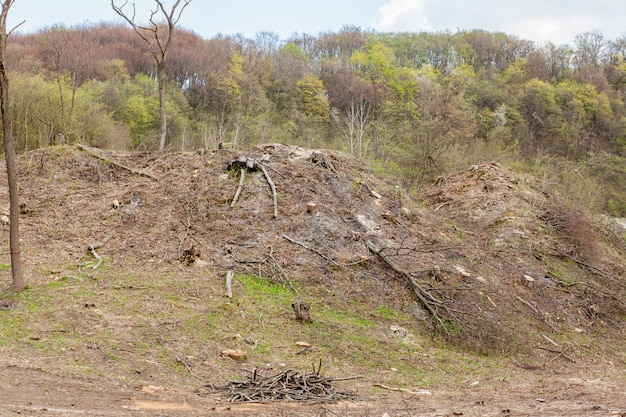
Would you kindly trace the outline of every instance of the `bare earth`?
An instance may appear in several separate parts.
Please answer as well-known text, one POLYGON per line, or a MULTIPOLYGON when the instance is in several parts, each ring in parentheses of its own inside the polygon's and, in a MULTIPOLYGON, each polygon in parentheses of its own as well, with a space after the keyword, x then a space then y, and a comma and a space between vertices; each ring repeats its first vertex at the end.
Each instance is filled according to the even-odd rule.
POLYGON ((0 368, 0 389, 2 396, 0 403, 0 416, 32 415, 45 416, 77 415, 110 416, 126 415, 133 416, 199 416, 203 415, 236 416, 384 416, 469 416, 626 416, 626 386, 621 375, 592 379, 562 375, 543 376, 530 373, 524 382, 512 384, 504 381, 500 388, 487 391, 477 387, 470 387, 454 392, 434 392, 430 395, 413 395, 402 393, 391 393, 385 397, 339 404, 302 405, 291 403, 247 404, 231 404, 216 396, 176 391, 160 386, 124 386, 104 380, 78 380, 55 376, 40 370, 5 365, 0 368))
MULTIPOLYGON (((624 315, 624 241, 619 231, 594 232, 566 221, 532 182, 492 163, 476 166, 425 189, 419 202, 407 197, 396 184, 364 169, 361 161, 329 152, 317 158, 311 150, 273 144, 240 152, 225 149, 208 155, 101 153, 124 168, 69 147, 38 150, 20 157, 23 250, 31 297, 41 295, 41 302, 12 295, 6 285, 10 278, 5 264, 0 291, 0 319, 9 323, 0 338, 0 416, 121 416, 607 416, 626 417, 626 360, 624 315), (278 270, 307 292, 310 299, 323 299, 330 311, 363 306, 367 314, 382 305, 406 315, 409 331, 423 336, 434 329, 406 282, 368 249, 367 243, 396 249, 394 262, 449 304, 440 321, 468 329, 456 343, 482 354, 510 354, 513 359, 495 375, 476 381, 443 367, 428 355, 409 358, 409 365, 444 376, 429 386, 430 394, 372 388, 376 384, 419 387, 419 381, 403 380, 402 372, 391 373, 392 361, 379 351, 380 371, 346 385, 365 399, 334 404, 263 403, 233 404, 207 387, 206 382, 226 381, 248 365, 232 365, 216 355, 225 345, 236 342, 249 349, 243 328, 253 337, 257 321, 255 306, 238 304, 224 299, 223 272, 230 268, 243 275, 278 270), (240 176, 227 168, 230 162, 244 155, 267 167, 278 189, 277 208, 262 172, 250 170, 238 202, 230 207, 240 176), (84 247, 97 243, 105 265, 92 271, 82 264, 93 259, 84 247), (192 244, 202 250, 192 266, 184 264, 181 256, 192 244), (229 328, 230 320, 241 320, 237 329, 229 328), (154 371, 157 358, 165 371, 154 371), (223 316, 225 323, 208 321, 223 316), (204 329, 215 333, 206 339, 204 329)), ((288 311, 262 316, 268 332, 258 337, 269 346, 264 361, 289 359, 309 366, 311 359, 270 342, 284 334, 270 333, 271 328, 300 330, 288 311)), ((357 363, 372 351, 355 349, 339 337, 332 347, 321 349, 329 373, 373 370, 357 363)), ((329 315, 307 334, 323 346, 325 330, 349 333, 351 329, 329 315)), ((371 339, 390 344, 389 326, 372 315, 371 339)), ((4 172, 0 174, 0 202, 8 202, 4 172)), ((407 339, 404 344, 413 351, 431 348, 407 339)), ((7 249, 8 226, 0 228, 7 249)))

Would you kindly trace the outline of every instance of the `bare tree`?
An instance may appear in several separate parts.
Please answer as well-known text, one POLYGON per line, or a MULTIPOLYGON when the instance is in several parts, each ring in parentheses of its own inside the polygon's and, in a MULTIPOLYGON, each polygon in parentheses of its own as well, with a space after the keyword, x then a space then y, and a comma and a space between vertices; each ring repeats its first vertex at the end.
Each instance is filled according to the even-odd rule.
POLYGON ((370 105, 363 98, 359 99, 353 99, 349 104, 345 110, 345 114, 336 116, 345 141, 349 144, 350 153, 360 158, 363 156, 363 140, 370 121, 370 105))
POLYGON ((167 58, 168 50, 171 44, 176 26, 180 19, 185 8, 190 4, 192 0, 176 0, 168 13, 162 0, 155 0, 157 10, 151 11, 148 25, 142 25, 137 22, 136 17, 136 8, 134 2, 132 5, 132 16, 123 10, 128 4, 127 0, 119 6, 115 4, 115 0, 111 0, 111 6, 116 13, 129 23, 136 33, 148 44, 151 53, 156 62, 159 97, 160 121, 159 144, 159 150, 162 151, 165 147, 167 128, 167 117, 165 95, 165 81, 166 77, 165 66, 167 58), (164 18, 164 22, 156 21, 159 14, 164 18))
POLYGON ((12 132, 12 126, 9 108, 9 82, 5 65, 6 59, 7 38, 17 27, 17 26, 7 33, 7 18, 9 10, 13 4, 15 0, 5 0, 1 2, 2 10, 0 13, 0 109, 2 121, 5 153, 9 189, 10 207, 10 250, 12 271, 13 291, 22 291, 25 287, 21 265, 19 234, 19 206, 17 176, 15 165, 15 147, 12 132))

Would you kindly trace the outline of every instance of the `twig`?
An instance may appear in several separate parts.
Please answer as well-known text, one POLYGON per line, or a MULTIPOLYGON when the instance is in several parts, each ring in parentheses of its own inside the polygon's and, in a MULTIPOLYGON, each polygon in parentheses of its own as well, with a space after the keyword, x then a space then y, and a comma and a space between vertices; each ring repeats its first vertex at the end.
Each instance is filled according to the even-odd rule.
POLYGON ((266 169, 264 165, 260 164, 259 164, 264 175, 272 191, 274 208, 274 218, 278 218, 277 197, 277 193, 275 185, 266 169))
POLYGON ((538 317, 538 318, 552 330, 556 333, 558 333, 558 329, 557 329, 547 321, 547 320, 542 312, 527 301, 516 295, 514 295, 514 297, 531 309, 538 317))
POLYGON ((96 269, 102 264, 103 260, 102 257, 95 250, 105 245, 112 237, 113 236, 107 236, 103 242, 88 245, 86 249, 92 254, 97 261, 98 262, 90 267, 94 270, 96 269))
POLYGON ((324 259, 330 262, 339 267, 344 267, 326 255, 317 250, 306 245, 290 237, 285 234, 282 234, 282 237, 287 240, 304 248, 310 251, 314 252, 320 256, 324 259))
POLYGON ((201 377, 195 374, 187 363, 180 359, 181 358, 177 356, 176 359, 179 363, 183 364, 190 374, 197 379, 201 380, 199 381, 203 381, 205 380, 201 377))
POLYGON ((557 347, 559 347, 558 343, 557 343, 545 335, 541 334, 541 336, 542 336, 553 345, 557 347))
POLYGON ((241 193, 245 178, 246 169, 242 166, 240 169, 240 178, 239 185, 237 189, 234 197, 231 203, 231 207, 234 207, 239 197, 240 193, 241 193))
POLYGON ((273 256, 273 249, 274 248, 270 247, 270 251, 268 255, 268 259, 271 259, 273 262, 275 267, 278 271, 284 281, 286 281, 292 291, 298 296, 298 292, 291 282, 281 266, 279 264, 275 258, 273 256))
POLYGON ((406 392, 413 395, 426 394, 426 395, 430 394, 430 391, 422 390, 424 391, 417 392, 404 388, 389 387, 389 386, 383 384, 377 383, 372 386, 388 390, 402 392, 406 392))
POLYGON ((75 146, 80 150, 85 152, 101 160, 106 163, 110 164, 128 171, 133 174, 143 176, 158 182, 158 178, 150 174, 143 171, 132 168, 114 161, 101 155, 91 148, 85 146, 77 143, 75 146))

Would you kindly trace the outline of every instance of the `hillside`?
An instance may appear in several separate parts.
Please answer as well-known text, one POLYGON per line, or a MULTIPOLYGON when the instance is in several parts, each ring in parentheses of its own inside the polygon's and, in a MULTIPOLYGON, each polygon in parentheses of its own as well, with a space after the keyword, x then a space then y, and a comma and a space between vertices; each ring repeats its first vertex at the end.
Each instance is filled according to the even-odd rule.
MULTIPOLYGON (((271 374, 284 366, 308 369, 320 360, 324 369, 335 376, 363 376, 347 386, 368 397, 394 394, 372 384, 449 391, 476 379, 492 388, 509 376, 520 384, 525 373, 601 372, 612 384, 624 378, 626 298, 624 294, 624 232, 618 226, 567 207, 533 178, 522 176, 494 163, 478 165, 438 181, 413 199, 397 184, 376 174, 360 160, 337 152, 270 144, 243 150, 218 150, 207 153, 124 153, 60 146, 23 153, 19 160, 23 257, 29 288, 22 295, 9 293, 10 272, 6 264, 0 295, 0 368, 38 369, 67 379, 85 378, 138 386, 152 384, 213 398, 212 388, 248 376, 247 370, 258 367, 271 374), (296 322, 291 306, 294 301, 310 302, 312 324, 296 322), (245 350, 249 361, 243 364, 219 355, 224 348, 245 350), (224 278, 229 269, 235 272, 232 298, 224 297, 224 278), (236 204, 231 204, 241 180, 241 170, 246 172, 236 204), (99 266, 88 248, 91 244, 103 261, 99 266), (296 340, 311 343, 311 348, 295 346, 296 340), (276 207, 270 182, 276 187, 276 207)), ((0 200, 8 206, 5 175, 0 176, 0 200)), ((8 248, 8 226, 3 226, 3 240, 8 248)))

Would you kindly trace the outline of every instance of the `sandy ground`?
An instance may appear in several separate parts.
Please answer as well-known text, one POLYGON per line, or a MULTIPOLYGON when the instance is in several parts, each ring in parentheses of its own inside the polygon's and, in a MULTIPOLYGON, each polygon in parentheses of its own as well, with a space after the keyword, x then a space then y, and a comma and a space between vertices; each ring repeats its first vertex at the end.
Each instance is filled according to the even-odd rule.
POLYGON ((56 376, 41 370, 12 366, 1 366, 0 371, 0 416, 32 415, 43 416, 75 415, 94 416, 198 416, 203 415, 240 416, 434 416, 626 416, 626 387, 619 382, 620 376, 594 379, 566 376, 535 377, 516 384, 502 382, 502 388, 488 391, 477 387, 466 387, 455 392, 433 391, 431 395, 415 395, 391 392, 378 398, 341 404, 300 404, 288 403, 258 404, 231 404, 209 394, 176 391, 160 386, 128 386, 104 380, 72 379, 56 376))

